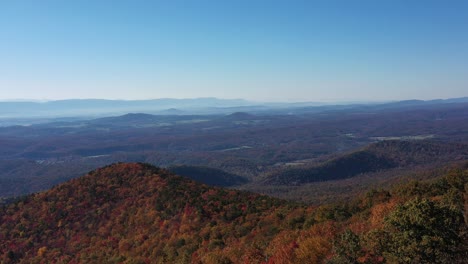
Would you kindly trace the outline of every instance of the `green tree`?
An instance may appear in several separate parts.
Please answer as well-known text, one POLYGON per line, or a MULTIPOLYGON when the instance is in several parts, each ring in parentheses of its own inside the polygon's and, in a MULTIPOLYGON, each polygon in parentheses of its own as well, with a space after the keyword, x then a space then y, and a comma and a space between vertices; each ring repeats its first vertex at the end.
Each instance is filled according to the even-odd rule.
POLYGON ((459 246, 461 241, 461 230, 464 226, 463 216, 460 211, 444 206, 442 206, 430 200, 417 198, 397 207, 385 220, 386 228, 389 233, 389 239, 386 250, 386 257, 390 262, 407 263, 445 263, 457 255, 459 246))
POLYGON ((358 263, 358 259, 361 254, 361 245, 360 238, 354 233, 350 230, 346 230, 346 231, 339 235, 337 239, 334 242, 334 249, 336 254, 335 258, 330 263, 358 263))

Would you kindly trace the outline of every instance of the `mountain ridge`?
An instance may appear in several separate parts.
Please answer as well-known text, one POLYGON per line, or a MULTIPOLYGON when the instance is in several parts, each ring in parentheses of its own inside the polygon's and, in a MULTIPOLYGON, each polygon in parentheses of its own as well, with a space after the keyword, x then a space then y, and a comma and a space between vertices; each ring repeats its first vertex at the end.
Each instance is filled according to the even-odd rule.
POLYGON ((321 181, 326 181, 346 179, 362 174, 377 172, 397 168, 411 168, 411 166, 424 165, 436 166, 445 163, 449 163, 455 160, 464 160, 468 159, 468 145, 464 144, 450 143, 443 143, 435 141, 425 140, 420 141, 398 140, 383 140, 372 144, 358 150, 343 154, 318 164, 307 165, 279 170, 266 175, 259 181, 265 184, 278 185, 295 185, 321 181))
POLYGON ((378 110, 405 108, 410 108, 429 107, 447 104, 460 104, 468 102, 468 97, 453 98, 447 99, 421 100, 407 100, 392 102, 373 102, 351 103, 342 102, 330 103, 304 102, 281 102, 277 103, 271 102, 258 102, 241 99, 223 99, 212 97, 181 99, 168 98, 137 100, 88 99, 72 99, 49 101, 0 101, 0 118, 35 118, 82 117, 93 117, 106 115, 125 114, 131 112, 141 112, 157 114, 188 114, 194 111, 198 114, 216 114, 251 111, 263 113, 264 112, 278 111, 283 112, 289 108, 299 113, 306 112, 319 112, 352 109, 365 109, 374 108, 378 110))

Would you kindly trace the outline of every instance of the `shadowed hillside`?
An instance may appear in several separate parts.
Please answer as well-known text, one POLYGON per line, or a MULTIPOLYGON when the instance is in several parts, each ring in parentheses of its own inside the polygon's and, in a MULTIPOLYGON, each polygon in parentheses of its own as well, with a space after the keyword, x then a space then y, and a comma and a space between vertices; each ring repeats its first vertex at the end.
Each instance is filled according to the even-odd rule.
POLYGON ((392 168, 397 165, 391 160, 384 157, 380 157, 372 153, 365 151, 358 151, 332 160, 311 168, 296 168, 286 169, 280 173, 275 172, 269 175, 267 175, 264 181, 265 184, 290 185, 296 185, 311 182, 333 180, 345 179, 359 174, 392 168))
POLYGON ((274 171, 264 176, 260 181, 262 184, 273 185, 296 185, 314 182, 346 179, 358 175, 379 172, 396 168, 408 169, 408 171, 415 166, 424 166, 431 167, 446 163, 468 159, 468 145, 464 144, 448 143, 443 143, 427 141, 411 141, 389 140, 375 143, 368 146, 360 150, 345 154, 319 164, 315 164, 307 166, 293 167, 286 168, 274 171))
POLYGON ((172 166, 167 168, 172 172, 178 175, 187 177, 198 182, 203 183, 214 186, 226 187, 239 185, 247 183, 248 181, 246 178, 230 173, 217 169, 208 167, 198 166, 178 165, 180 166, 172 166))

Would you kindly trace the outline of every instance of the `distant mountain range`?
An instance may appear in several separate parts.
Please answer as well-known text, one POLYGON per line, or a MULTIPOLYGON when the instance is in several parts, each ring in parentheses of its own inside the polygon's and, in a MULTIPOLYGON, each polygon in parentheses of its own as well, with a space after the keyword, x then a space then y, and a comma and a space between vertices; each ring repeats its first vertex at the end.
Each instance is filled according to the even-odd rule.
POLYGON ((464 103, 468 102, 468 97, 441 100, 441 99, 425 101, 421 100, 410 100, 394 102, 380 103, 330 103, 308 102, 287 102, 283 103, 265 102, 256 102, 239 99, 200 98, 188 99, 176 99, 168 98, 148 100, 115 100, 93 99, 76 99, 40 102, 16 101, 10 101, 0 102, 0 118, 19 118, 82 117, 94 117, 114 115, 119 115, 134 112, 164 115, 207 114, 228 114, 236 112, 249 112, 262 113, 276 111, 284 112, 287 108, 295 113, 300 112, 317 112, 329 110, 357 109, 362 108, 375 107, 383 109, 423 106, 450 103, 464 103))
POLYGON ((92 99, 79 99, 63 100, 43 102, 0 102, 0 118, 25 117, 48 117, 53 116, 57 117, 70 116, 95 116, 115 114, 123 114, 131 112, 141 112, 158 114, 159 112, 173 114, 181 114, 179 108, 186 109, 212 108, 215 107, 228 107, 253 105, 255 103, 240 99, 197 98, 193 99, 177 99, 163 98, 165 99, 141 100, 114 100, 92 99))

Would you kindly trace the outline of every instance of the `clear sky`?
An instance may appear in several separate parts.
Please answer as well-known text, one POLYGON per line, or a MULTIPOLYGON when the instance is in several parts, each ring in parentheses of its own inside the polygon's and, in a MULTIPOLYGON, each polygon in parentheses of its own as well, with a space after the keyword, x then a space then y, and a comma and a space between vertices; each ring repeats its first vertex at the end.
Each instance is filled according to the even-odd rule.
POLYGON ((133 99, 213 97, 226 98, 240 98, 265 101, 332 101, 421 99, 444 98, 468 96, 468 1, 460 0, 370 0, 278 1, 272 0, 150 1, 132 0, 124 1, 2 0, 0 4, 0 99, 51 99, 84 98, 133 99))

